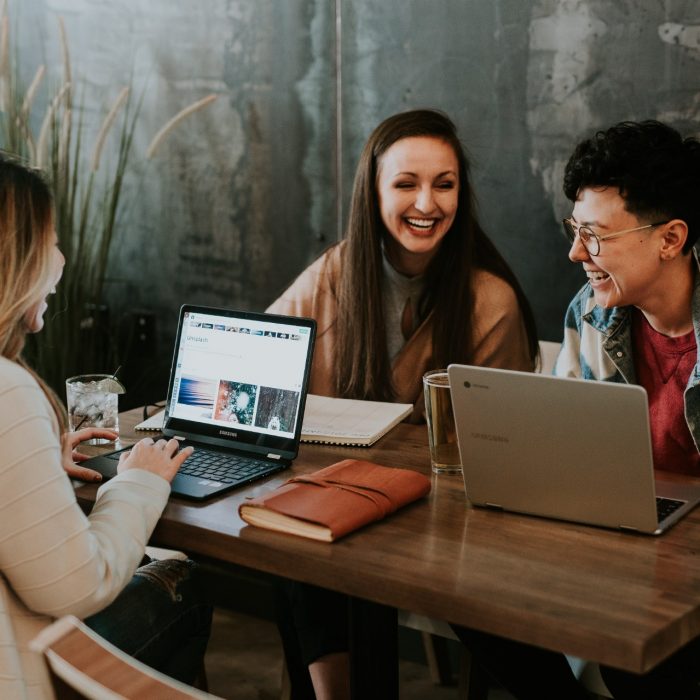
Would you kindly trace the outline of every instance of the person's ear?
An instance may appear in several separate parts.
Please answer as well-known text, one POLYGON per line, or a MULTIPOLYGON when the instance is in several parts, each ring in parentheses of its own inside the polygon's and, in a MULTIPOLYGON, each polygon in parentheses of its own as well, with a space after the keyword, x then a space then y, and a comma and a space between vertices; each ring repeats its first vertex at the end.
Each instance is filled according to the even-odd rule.
POLYGON ((687 239, 688 233, 688 227, 686 222, 680 219, 673 219, 663 226, 662 243, 660 250, 660 256, 662 260, 671 260, 680 255, 687 239))

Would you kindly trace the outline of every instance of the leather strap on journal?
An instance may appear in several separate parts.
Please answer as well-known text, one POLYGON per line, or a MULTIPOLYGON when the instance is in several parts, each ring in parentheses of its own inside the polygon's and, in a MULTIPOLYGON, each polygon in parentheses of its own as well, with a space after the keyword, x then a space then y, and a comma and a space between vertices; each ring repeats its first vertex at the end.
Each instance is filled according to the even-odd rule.
POLYGON ((319 478, 313 475, 299 476, 291 479, 286 483, 305 483, 326 488, 337 488, 357 494, 372 501, 377 508, 378 512, 378 518, 384 517, 388 514, 393 512, 398 508, 400 504, 394 502, 388 494, 376 488, 357 485, 343 480, 319 478))

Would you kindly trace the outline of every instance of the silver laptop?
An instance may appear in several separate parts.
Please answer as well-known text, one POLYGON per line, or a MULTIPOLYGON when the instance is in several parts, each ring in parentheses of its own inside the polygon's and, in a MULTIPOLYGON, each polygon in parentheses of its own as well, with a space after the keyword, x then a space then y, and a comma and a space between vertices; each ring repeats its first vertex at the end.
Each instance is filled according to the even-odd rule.
POLYGON ((700 487, 655 479, 653 464, 646 392, 642 387, 617 383, 563 378, 520 372, 452 364, 448 369, 466 492, 469 501, 474 505, 651 534, 660 534, 690 511, 700 500, 700 487))

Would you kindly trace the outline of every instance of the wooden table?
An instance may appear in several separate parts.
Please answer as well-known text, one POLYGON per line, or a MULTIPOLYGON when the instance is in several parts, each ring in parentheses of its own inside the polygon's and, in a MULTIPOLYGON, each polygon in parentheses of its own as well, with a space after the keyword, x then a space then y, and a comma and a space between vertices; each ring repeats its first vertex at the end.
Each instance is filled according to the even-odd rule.
MULTIPOLYGON (((435 476, 430 497, 331 545, 254 528, 243 523, 236 512, 241 503, 283 483, 290 475, 312 471, 347 457, 365 458, 386 465, 413 468, 429 474, 426 427, 401 424, 372 448, 345 448, 304 444, 292 469, 201 505, 172 497, 153 535, 154 544, 319 585, 391 608, 402 608, 635 672, 647 671, 700 633, 700 508, 661 537, 656 538, 467 507, 461 477, 435 476)), ((122 434, 128 436, 141 417, 140 410, 122 414, 122 434)), ((94 500, 95 486, 85 486, 78 491, 79 499, 94 500)))

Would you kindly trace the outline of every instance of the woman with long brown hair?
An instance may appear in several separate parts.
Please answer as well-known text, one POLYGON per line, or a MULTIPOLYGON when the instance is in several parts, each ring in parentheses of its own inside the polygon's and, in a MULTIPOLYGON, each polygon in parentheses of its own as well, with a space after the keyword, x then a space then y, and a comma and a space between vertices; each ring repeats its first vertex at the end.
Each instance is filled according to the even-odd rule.
POLYGON ((81 456, 73 450, 83 441, 97 437, 116 439, 115 432, 92 428, 66 434, 66 414, 61 402, 21 358, 26 335, 42 330, 47 295, 56 290, 65 262, 56 242, 51 191, 41 175, 0 153, 0 456, 0 650, 0 698, 53 698, 51 687, 41 656, 28 648, 29 641, 54 618, 67 614, 76 615, 118 647, 166 673, 191 683, 199 669, 209 633, 211 609, 200 600, 192 562, 174 561, 151 562, 137 569, 144 556, 144 547, 169 497, 170 482, 190 450, 177 451, 176 442, 141 440, 120 462, 118 475, 100 489, 92 513, 86 517, 78 505, 69 477, 89 478, 97 473, 74 464, 81 456))
POLYGON ((525 370, 533 369, 537 353, 537 339, 533 314, 517 279, 478 222, 475 197, 469 177, 469 164, 453 123, 446 115, 434 110, 416 110, 395 115, 382 122, 369 137, 358 163, 345 239, 321 255, 269 308, 270 312, 313 317, 319 324, 310 384, 310 392, 341 397, 416 403, 412 420, 419 421, 422 411, 422 376, 425 371, 457 362, 525 370))
MULTIPOLYGON (((314 317, 319 325, 309 388, 312 393, 340 397, 413 403, 412 422, 423 421, 422 377, 425 372, 455 362, 530 371, 536 366, 538 345, 533 314, 515 275, 479 225, 467 158, 452 121, 440 111, 425 109, 400 113, 383 121, 368 138, 357 167, 346 237, 315 261, 268 310, 275 313, 314 317)), ((342 596, 292 583, 284 592, 279 621, 296 697, 342 698, 347 690, 346 611, 342 596), (309 666, 313 690, 303 673, 295 673, 295 660, 309 666)))

